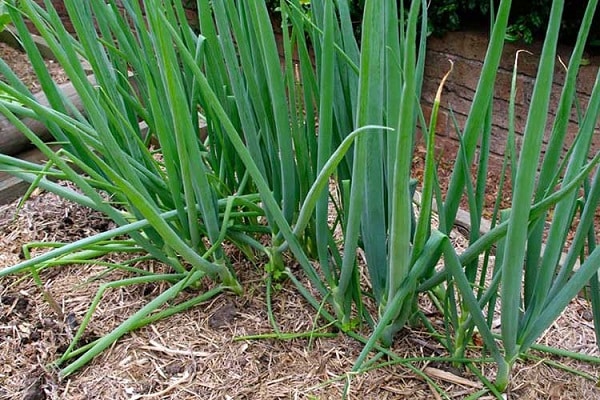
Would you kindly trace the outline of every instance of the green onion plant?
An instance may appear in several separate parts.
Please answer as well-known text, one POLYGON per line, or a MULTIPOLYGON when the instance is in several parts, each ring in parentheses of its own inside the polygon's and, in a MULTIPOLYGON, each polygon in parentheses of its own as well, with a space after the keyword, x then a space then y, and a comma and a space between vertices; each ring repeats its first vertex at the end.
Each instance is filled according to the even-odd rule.
MULTIPOLYGON (((168 273, 154 274, 122 265, 133 276, 101 287, 61 363, 70 362, 61 372, 69 375, 128 331, 190 307, 226 289, 238 293, 243 289, 222 245, 231 242, 249 257, 264 256, 267 281, 289 278, 324 317, 352 336, 361 325, 373 329, 354 369, 359 370, 371 351, 391 344, 397 332, 420 317, 418 294, 427 292, 445 316, 444 332, 436 332, 455 360, 462 360, 476 332, 498 366, 493 393, 507 389, 512 366, 589 281, 595 310, 599 314, 597 270, 600 256, 593 223, 600 198, 599 156, 589 153, 600 110, 600 83, 595 85, 588 105, 579 107, 579 132, 570 152, 563 154, 568 123, 576 98, 577 73, 597 1, 590 0, 567 71, 556 117, 548 118, 563 0, 554 2, 521 147, 517 150, 510 132, 506 164, 511 166, 513 198, 509 209, 496 211, 490 232, 480 233, 492 134, 494 85, 506 35, 511 1, 501 0, 496 10, 488 51, 466 123, 456 129, 460 147, 447 193, 440 193, 435 162, 435 126, 444 84, 440 84, 429 122, 425 119, 420 104, 426 56, 427 1, 414 0, 404 9, 393 0, 366 0, 359 39, 346 0, 281 0, 278 15, 269 15, 264 0, 197 1, 198 19, 191 26, 179 0, 130 0, 97 2, 64 0, 76 33, 67 32, 49 0, 44 9, 31 0, 11 0, 5 4, 50 104, 42 107, 2 60, 0 88, 17 101, 0 100, 0 109, 45 155, 50 161, 43 167, 0 154, 0 167, 28 182, 104 213, 118 227, 95 236, 59 246, 46 253, 0 271, 0 276, 28 270, 40 281, 40 270, 111 252, 141 250, 170 267, 168 273), (166 281, 172 285, 101 340, 78 349, 77 343, 106 289, 152 281, 166 281), (24 21, 29 19, 47 42, 82 100, 83 111, 78 111, 52 81, 24 21), (460 253, 449 239, 462 197, 468 200, 471 228, 468 248, 460 253), (418 214, 414 210, 411 165, 419 134, 427 148, 418 214), (21 121, 24 116, 42 121, 62 149, 55 152, 21 121), (214 287, 190 300, 165 308, 184 288, 197 288, 204 277, 212 278, 214 287), (298 274, 284 264, 288 252, 302 267, 298 274), (553 126, 547 150, 541 151, 546 124, 553 126), (500 332, 493 330, 494 311, 501 314, 500 332), (77 192, 55 182, 66 179, 76 184, 77 192), (577 231, 568 245, 566 233, 574 224, 577 231), (432 224, 437 212, 440 226, 432 224)), ((510 118, 514 119, 514 85, 510 118)))

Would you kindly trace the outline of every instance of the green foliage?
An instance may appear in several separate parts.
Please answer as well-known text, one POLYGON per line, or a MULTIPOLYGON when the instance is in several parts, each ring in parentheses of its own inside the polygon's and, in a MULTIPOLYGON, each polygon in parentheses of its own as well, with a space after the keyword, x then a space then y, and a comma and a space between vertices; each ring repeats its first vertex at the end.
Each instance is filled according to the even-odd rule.
MULTIPOLYGON (((447 32, 471 28, 480 29, 489 25, 490 11, 490 0, 440 0, 428 2, 428 32, 435 35, 441 35, 447 32)), ((552 4, 552 0, 535 0, 531 1, 513 2, 507 33, 507 40, 516 41, 521 40, 530 44, 534 38, 543 38, 549 17, 552 4)), ((579 0, 567 0, 565 10, 565 16, 561 22, 561 40, 570 44, 574 43, 585 8, 579 0)), ((598 46, 597 42, 600 41, 600 15, 598 12, 590 32, 590 38, 587 42, 592 46, 598 46)), ((355 20, 360 20, 363 10, 364 1, 352 0, 350 4, 351 14, 355 20)), ((403 4, 406 10, 411 1, 407 0, 398 0, 398 4, 403 4)), ((498 1, 494 1, 494 10, 498 5, 498 1)))
POLYGON ((10 15, 7 10, 7 7, 4 0, 0 1, 0 31, 3 31, 6 27, 8 25, 11 23, 11 19, 10 15))
MULTIPOLYGON (((453 31, 473 27, 478 29, 489 25, 490 0, 442 0, 431 2, 429 9, 430 17, 429 21, 430 29, 433 34, 439 35, 449 31, 453 31)), ((526 2, 514 2, 511 11, 507 33, 507 40, 516 41, 521 40, 530 44, 534 38, 542 38, 546 30, 552 4, 552 0, 535 0, 526 2)), ((573 41, 577 33, 584 10, 580 1, 570 1, 567 7, 566 16, 561 23, 561 32, 564 39, 573 41)), ((591 35, 596 38, 600 33, 599 28, 592 28, 591 35)))
POLYGON ((529 1, 527 7, 522 3, 516 6, 513 12, 513 17, 512 22, 507 31, 507 40, 512 41, 522 40, 529 44, 533 41, 534 35, 539 36, 546 28, 550 14, 550 10, 551 2, 544 0, 529 1))
MULTIPOLYGON (((456 126, 461 143, 447 194, 440 193, 434 155, 437 110, 443 94, 442 81, 428 122, 420 107, 428 29, 427 2, 415 0, 400 8, 395 0, 366 0, 357 41, 350 1, 311 0, 309 13, 301 0, 279 1, 283 53, 281 58, 265 2, 198 0, 199 32, 190 29, 181 1, 148 0, 143 13, 137 0, 122 0, 127 15, 117 12, 117 1, 95 2, 64 0, 78 35, 68 35, 54 10, 43 11, 33 0, 11 1, 8 9, 51 106, 41 106, 2 61, 0 71, 8 80, 0 85, 17 103, 0 98, 0 109, 51 161, 43 167, 0 154, 0 166, 18 177, 106 214, 118 228, 66 245, 0 271, 0 276, 29 271, 41 286, 44 269, 113 252, 139 250, 171 267, 164 275, 119 265, 133 276, 100 287, 67 353, 60 360, 63 375, 71 374, 127 332, 193 306, 226 289, 238 293, 242 289, 224 244, 233 244, 251 259, 264 255, 266 282, 289 278, 325 320, 354 337, 359 324, 371 326, 372 332, 356 365, 357 371, 374 349, 388 355, 378 344, 390 345, 398 332, 419 316, 457 361, 463 359, 476 331, 499 368, 491 393, 507 389, 511 367, 597 272, 600 256, 592 222, 600 200, 599 155, 589 154, 596 123, 600 114, 600 82, 595 85, 588 107, 582 111, 577 139, 564 162, 560 162, 575 94, 577 73, 597 2, 590 0, 570 62, 556 116, 547 121, 563 2, 554 2, 527 122, 523 147, 517 151, 510 131, 505 169, 510 164, 514 180, 512 206, 496 214, 492 231, 480 233, 492 136, 493 93, 511 11, 511 1, 500 1, 479 83, 463 130, 456 126), (107 336, 79 350, 75 347, 106 289, 158 281, 170 284, 167 290, 143 306, 107 336), (33 21, 68 74, 85 107, 81 114, 56 89, 22 18, 33 21), (414 212, 413 148, 420 130, 427 149, 418 214, 414 212), (471 229, 468 249, 457 249, 449 239, 463 197, 468 201, 471 229), (29 117, 42 121, 64 149, 54 153, 18 117, 29 117), (434 327, 418 309, 419 294, 428 293, 444 318, 444 329, 434 327), (175 301, 183 290, 200 290, 209 277, 213 287, 180 304, 175 301), (491 327, 496 308, 501 314, 500 341, 491 327), (95 75, 93 82, 86 76, 78 57, 88 61, 95 75), (552 126, 548 149, 540 151, 548 121, 552 126), (80 191, 62 187, 49 178, 70 180, 80 191), (578 229, 570 245, 565 234, 573 223, 578 229), (292 270, 284 262, 292 255, 302 270, 292 270), (363 305, 367 298, 378 304, 375 313, 363 305), (561 263, 561 251, 569 252, 561 263), (114 239, 127 234, 130 240, 114 239)), ((513 86, 509 119, 515 121, 515 90, 513 86)), ((456 12, 448 1, 440 16, 456 12)), ((476 9, 478 2, 465 0, 464 5, 476 9)))

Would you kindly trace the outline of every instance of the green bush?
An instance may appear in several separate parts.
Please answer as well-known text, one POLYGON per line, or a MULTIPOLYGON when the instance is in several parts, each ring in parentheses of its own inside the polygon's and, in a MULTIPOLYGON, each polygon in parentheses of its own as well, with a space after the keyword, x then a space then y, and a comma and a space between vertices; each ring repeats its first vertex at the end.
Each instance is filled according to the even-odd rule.
MULTIPOLYGON (((450 31, 468 28, 481 28, 489 25, 490 0, 441 0, 430 2, 429 8, 429 23, 431 32, 438 35, 450 31)), ((552 5, 552 0, 533 0, 531 1, 515 1, 511 10, 507 32, 507 39, 512 40, 522 40, 529 44, 534 38, 543 38, 548 22, 552 5)), ((585 9, 581 0, 566 0, 565 4, 564 17, 561 23, 561 41, 571 44, 575 42, 577 34, 585 9)), ((600 14, 597 12, 591 29, 589 42, 592 43, 600 37, 600 14)), ((496 7, 499 1, 494 1, 496 7)))
MULTIPOLYGON (((450 31, 473 28, 478 29, 489 26, 490 14, 490 0, 439 0, 428 2, 428 22, 429 32, 435 35, 441 35, 450 31)), ((507 39, 512 40, 522 40, 528 44, 535 38, 543 38, 549 17, 552 4, 552 0, 514 1, 509 20, 509 26, 507 30, 507 39)), ((564 17, 561 24, 561 41, 570 44, 574 43, 585 9, 580 0, 567 0, 565 6, 564 17)), ((600 13, 596 13, 588 42, 591 46, 600 46, 600 13)), ((364 0, 353 0, 349 1, 352 18, 356 21, 360 21, 363 12, 364 0)), ((272 10, 279 4, 279 0, 266 0, 272 10)), ((404 8, 408 7, 411 1, 403 0, 404 8)), ((499 1, 494 1, 496 8, 499 1)))
MULTIPOLYGON (((429 17, 430 30, 435 34, 442 34, 448 31, 453 31, 466 28, 478 28, 489 26, 490 0, 441 0, 430 2, 429 17)), ((548 22, 552 5, 552 0, 533 0, 531 1, 515 1, 511 10, 507 32, 507 39, 512 40, 522 40, 528 44, 535 38, 543 38, 548 22)), ((561 41, 571 44, 575 42, 578 30, 586 8, 580 0, 567 0, 565 4, 564 17, 561 23, 561 41)), ((600 16, 597 12, 591 29, 589 42, 592 43, 600 37, 600 16)), ((494 1, 496 7, 499 1, 494 1)))

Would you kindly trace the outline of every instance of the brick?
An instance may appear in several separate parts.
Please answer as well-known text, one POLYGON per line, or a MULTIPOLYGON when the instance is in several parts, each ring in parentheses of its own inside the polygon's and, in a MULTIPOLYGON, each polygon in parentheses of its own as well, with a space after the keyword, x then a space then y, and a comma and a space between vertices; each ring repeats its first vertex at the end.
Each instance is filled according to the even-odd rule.
MULTIPOLYGON (((567 126, 567 128, 564 139, 564 148, 568 148, 573 142, 577 136, 579 131, 579 127, 578 124, 570 122, 567 126)), ((545 133, 544 138, 544 142, 550 142, 552 139, 551 134, 552 136, 552 125, 549 126, 545 133)))
MULTIPOLYGON (((495 88, 494 97, 499 98, 505 100, 509 100, 511 96, 512 88, 512 82, 513 76, 512 72, 508 72, 501 70, 497 72, 496 82, 496 86, 495 88)), ((521 105, 525 104, 526 95, 525 91, 527 87, 526 84, 526 79, 522 76, 517 76, 515 90, 515 103, 521 105)))
POLYGON ((494 154, 490 154, 488 162, 489 168, 488 166, 489 172, 489 174, 497 174, 502 169, 503 161, 504 157, 494 154))
POLYGON ((436 146, 437 154, 442 155, 445 160, 451 160, 457 158, 457 153, 459 146, 458 140, 452 138, 446 137, 441 138, 436 138, 436 146))
MULTIPOLYGON (((449 117, 447 111, 441 108, 438 111, 436 129, 436 135, 441 136, 447 136, 449 117)), ((429 124, 430 122, 432 109, 432 105, 423 105, 422 108, 425 120, 429 124)))
POLYGON ((429 78, 437 79, 437 84, 450 68, 450 59, 454 63, 452 71, 448 78, 448 82, 458 82, 462 85, 472 89, 476 88, 478 83, 482 65, 480 62, 475 61, 456 55, 451 55, 434 51, 429 51, 427 55, 427 63, 425 73, 429 78))
MULTIPOLYGON (((553 114, 557 114, 562 92, 562 86, 558 85, 553 85, 549 106, 549 113, 553 114)), ((573 103, 569 116, 569 120, 574 122, 578 122, 578 117, 576 107, 573 103)), ((583 95, 579 97, 579 101, 582 108, 585 112, 589 98, 589 97, 583 95)))
POLYGON ((592 139, 591 152, 590 156, 592 156, 599 152, 600 152, 600 129, 596 129, 592 139))
POLYGON ((504 129, 497 126, 492 126, 492 132, 490 140, 490 153, 503 158, 506 147, 507 139, 507 131, 504 129))
MULTIPOLYGON (((495 99, 493 107, 493 124, 507 130, 509 127, 509 102, 502 99, 495 99)), ((522 134, 525 130, 527 119, 528 110, 526 106, 515 105, 514 116, 514 127, 516 132, 522 134)))
POLYGON ((589 65, 580 67, 578 78, 578 83, 577 87, 579 92, 586 95, 591 95, 596 79, 598 72, 598 66, 589 65))
POLYGON ((439 52, 451 54, 458 54, 465 58, 473 60, 483 60, 488 44, 488 39, 486 35, 479 35, 468 32, 452 32, 440 37, 429 37, 427 45, 428 48, 439 52))
POLYGON ((507 71, 512 72, 515 66, 515 58, 518 56, 517 70, 519 74, 531 77, 535 77, 537 73, 539 58, 540 53, 541 55, 541 45, 536 43, 531 45, 507 43, 504 48, 500 64, 500 68, 507 71))
MULTIPOLYGON (((481 62, 475 61, 460 57, 449 56, 446 54, 430 51, 428 54, 428 59, 425 75, 429 78, 436 79, 438 83, 447 70, 443 67, 448 63, 447 59, 452 59, 454 63, 454 67, 448 79, 448 83, 454 83, 475 91, 479 83, 482 65, 481 62)), ((495 96, 504 99, 508 99, 511 93, 512 77, 512 72, 503 70, 499 70, 497 74, 495 96)), ((525 81, 523 77, 519 76, 516 87, 516 102, 522 105, 525 101, 525 81)))
POLYGON ((458 113, 453 110, 447 110, 449 116, 449 120, 448 131, 447 136, 458 140, 458 134, 456 130, 458 128, 462 132, 464 131, 464 127, 467 119, 467 115, 458 113))
POLYGON ((470 111, 472 103, 474 92, 466 88, 452 84, 447 85, 447 89, 442 97, 440 104, 446 108, 458 113, 468 115, 470 111))

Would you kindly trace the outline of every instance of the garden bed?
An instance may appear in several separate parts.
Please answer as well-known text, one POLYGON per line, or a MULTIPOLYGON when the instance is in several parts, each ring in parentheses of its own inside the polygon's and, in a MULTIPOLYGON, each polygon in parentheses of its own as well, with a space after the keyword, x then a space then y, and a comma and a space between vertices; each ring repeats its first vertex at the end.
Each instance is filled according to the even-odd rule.
MULTIPOLYGON (((45 301, 42 292, 30 278, 10 277, 0 281, 0 325, 3 337, 0 346, 0 399, 125 399, 144 398, 167 399, 280 399, 341 398, 348 381, 350 399, 436 398, 433 388, 412 369, 417 369, 430 378, 453 398, 463 398, 481 386, 472 374, 462 375, 449 364, 418 359, 448 355, 423 327, 406 328, 396 340, 392 349, 398 356, 417 359, 409 364, 390 365, 357 375, 348 374, 363 345, 341 333, 330 338, 262 339, 235 340, 241 336, 273 333, 265 306, 265 275, 260 259, 255 265, 232 253, 236 271, 244 285, 244 296, 223 294, 204 304, 126 336, 75 375, 61 381, 51 364, 64 350, 100 284, 126 277, 125 273, 116 271, 101 275, 107 268, 96 264, 72 266, 50 270, 42 274, 43 287, 59 306, 60 315, 45 301)), ((112 224, 97 213, 61 199, 50 193, 37 193, 15 217, 16 204, 4 205, 0 210, 0 267, 12 265, 23 259, 22 245, 33 241, 68 242, 106 230, 112 224)), ((596 384, 600 366, 532 351, 532 358, 517 363, 508 395, 512 399, 579 399, 600 397, 596 384), (560 368, 573 368, 584 377, 560 368)), ((542 344, 589 355, 600 355, 595 342, 590 305, 581 297, 572 302, 563 315, 543 336, 542 344)), ((108 290, 84 337, 87 342, 107 333, 164 287, 145 285, 108 290)), ((273 307, 281 332, 299 334, 312 330, 316 312, 288 281, 274 294, 273 307)), ((149 261, 144 267, 157 272, 167 267, 149 261)), ((493 376, 493 364, 480 365, 483 374, 493 376)), ((434 323, 441 323, 433 308, 426 311, 434 323)), ((466 240, 456 233, 455 241, 466 240)))
MULTIPOLYGON (((363 345, 327 327, 322 330, 328 337, 313 337, 306 333, 323 325, 316 312, 289 282, 280 282, 274 295, 273 312, 282 334, 275 335, 266 310, 266 276, 261 258, 252 263, 227 245, 228 256, 244 288, 244 295, 221 294, 204 304, 126 336, 77 373, 61 380, 51 364, 67 347, 99 287, 129 277, 126 271, 109 268, 108 263, 123 262, 121 256, 111 255, 100 262, 44 270, 39 287, 31 280, 11 276, 0 281, 0 325, 6 332, 0 345, 1 397, 34 399, 47 398, 341 398, 345 391, 357 398, 440 398, 433 386, 450 397, 462 398, 482 387, 476 376, 456 370, 443 358, 448 356, 438 342, 421 326, 413 325, 398 336, 392 350, 403 359, 382 365, 360 374, 349 373, 363 345)), ((0 211, 0 267, 14 265, 25 256, 21 246, 32 241, 66 243, 104 231, 112 225, 100 215, 46 193, 36 193, 17 215, 15 202, 0 211)), ((530 353, 515 368, 508 391, 510 398, 595 398, 598 366, 540 353, 530 353)), ((135 311, 167 289, 167 284, 146 284, 138 286, 121 286, 107 291, 81 341, 85 343, 105 335, 135 311)), ((589 355, 598 355, 588 303, 577 297, 562 316, 541 339, 541 343, 589 355)), ((422 308, 431 323, 442 331, 441 314, 422 297, 422 308)), ((146 260, 139 266, 154 273, 171 272, 167 266, 146 260)), ((495 364, 476 364, 483 375, 493 379, 495 364)), ((454 231, 452 239, 457 250, 464 249, 465 237, 454 231)), ((467 354, 472 361, 480 357, 479 349, 473 347, 467 354)), ((194 298, 197 293, 191 290, 182 294, 183 300, 194 298)), ((451 160, 440 159, 441 168, 451 169, 451 160)), ((418 150, 414 175, 421 174, 418 150)), ((204 292, 212 286, 204 281, 197 290, 204 292)), ((290 259, 287 265, 303 276, 290 259)), ((360 334, 370 334, 364 326, 360 334)))

